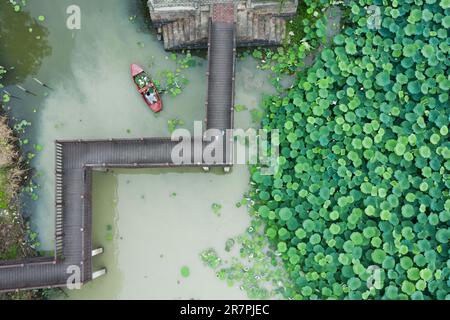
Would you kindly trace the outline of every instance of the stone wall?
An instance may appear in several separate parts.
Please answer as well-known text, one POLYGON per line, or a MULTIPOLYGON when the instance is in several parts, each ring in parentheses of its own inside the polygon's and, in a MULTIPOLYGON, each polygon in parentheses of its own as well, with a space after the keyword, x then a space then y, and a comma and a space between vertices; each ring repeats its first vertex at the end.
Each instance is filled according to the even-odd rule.
POLYGON ((199 48, 207 46, 208 23, 212 4, 219 3, 235 3, 235 17, 237 32, 237 44, 241 46, 264 45, 277 45, 282 43, 285 37, 287 20, 295 14, 298 6, 298 0, 285 0, 282 5, 280 1, 262 0, 196 0, 192 1, 180 0, 149 0, 148 5, 153 24, 164 42, 165 49, 174 50, 186 48, 199 48))

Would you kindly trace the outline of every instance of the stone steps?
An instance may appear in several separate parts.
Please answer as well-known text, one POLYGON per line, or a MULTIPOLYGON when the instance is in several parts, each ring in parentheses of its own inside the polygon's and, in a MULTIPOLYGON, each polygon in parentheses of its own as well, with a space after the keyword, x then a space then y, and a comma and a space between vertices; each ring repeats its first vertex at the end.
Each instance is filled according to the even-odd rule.
MULTIPOLYGON (((265 45, 274 45, 281 44, 285 38, 286 28, 286 22, 285 18, 274 16, 270 14, 261 15, 255 14, 250 11, 237 12, 237 43, 244 45, 265 45)), ((200 48, 205 47, 207 43, 208 31, 209 12, 200 12, 185 18, 161 25, 161 33, 164 43, 165 50, 174 50, 186 48, 200 48)))
POLYGON ((206 46, 208 33, 207 27, 204 27, 205 22, 203 21, 208 17, 197 15, 199 16, 192 16, 187 19, 182 19, 162 25, 161 30, 165 49, 169 50, 173 50, 185 48, 193 48, 201 46, 206 46))
POLYGON ((269 15, 249 15, 246 25, 248 26, 246 32, 240 31, 240 34, 243 39, 250 41, 254 40, 262 42, 265 41, 272 43, 277 43, 281 44, 285 38, 286 28, 286 21, 282 18, 269 15))

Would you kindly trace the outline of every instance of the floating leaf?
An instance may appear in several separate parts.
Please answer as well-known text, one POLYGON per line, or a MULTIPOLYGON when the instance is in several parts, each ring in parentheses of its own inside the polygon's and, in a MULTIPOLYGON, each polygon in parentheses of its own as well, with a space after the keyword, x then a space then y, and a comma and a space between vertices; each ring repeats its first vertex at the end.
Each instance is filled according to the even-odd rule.
POLYGON ((180 275, 181 273, 182 277, 186 278, 190 276, 190 270, 188 266, 183 266, 180 270, 180 275))

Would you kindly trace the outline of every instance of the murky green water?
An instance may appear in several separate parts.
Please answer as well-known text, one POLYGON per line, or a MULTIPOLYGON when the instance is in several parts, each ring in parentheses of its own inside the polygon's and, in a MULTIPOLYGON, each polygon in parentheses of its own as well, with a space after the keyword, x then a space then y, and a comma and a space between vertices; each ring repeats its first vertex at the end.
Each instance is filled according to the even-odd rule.
MULTIPOLYGON (((14 64, 23 55, 28 58, 10 75, 10 83, 15 82, 38 95, 25 94, 16 87, 10 86, 5 89, 22 100, 12 99, 10 114, 16 118, 31 121, 32 125, 27 132, 31 144, 41 144, 44 148, 32 162, 38 173, 36 180, 40 186, 38 201, 27 201, 25 208, 31 215, 35 228, 40 232, 41 250, 53 249, 54 213, 54 139, 168 136, 167 120, 177 117, 184 120, 188 129, 192 129, 194 120, 202 120, 205 116, 204 103, 206 91, 206 60, 197 57, 197 65, 184 72, 191 82, 179 97, 164 97, 165 110, 156 118, 146 107, 130 81, 129 64, 135 62, 144 66, 154 73, 160 70, 175 68, 175 63, 169 59, 161 44, 145 25, 141 1, 100 0, 92 1, 78 1, 82 15, 82 30, 72 31, 66 28, 66 8, 73 2, 65 0, 42 0, 28 3, 25 13, 17 14, 16 28, 24 28, 15 39, 9 38, 10 48, 2 52, 2 60, 14 64), (46 16, 42 30, 35 24, 31 33, 25 25, 40 15, 46 16), (32 80, 33 75, 55 90, 46 89, 32 80), (40 45, 33 45, 33 32, 40 32, 40 45), (134 24, 128 20, 133 14, 138 16, 134 24)), ((77 299, 104 298, 141 299, 218 298, 237 299, 246 298, 245 293, 218 280, 213 272, 202 264, 198 256, 200 251, 213 246, 222 255, 226 239, 244 232, 248 225, 249 218, 245 208, 236 208, 235 204, 248 188, 248 172, 246 166, 236 166, 231 173, 226 175, 218 171, 207 173, 197 170, 171 170, 117 171, 94 174, 94 245, 105 249, 105 253, 93 260, 96 268, 107 267, 108 275, 87 285, 80 291, 68 292, 68 297, 77 299), (223 205, 220 217, 214 214, 211 206, 214 202, 223 205), (181 266, 189 266, 190 276, 184 279, 180 273, 181 266)), ((236 103, 253 108, 258 105, 262 93, 271 90, 264 73, 256 71, 255 64, 250 58, 238 62, 236 80, 236 103)), ((236 126, 242 128, 251 126, 249 112, 236 113, 236 126)), ((11 14, 7 12, 6 17, 11 20, 11 14)))

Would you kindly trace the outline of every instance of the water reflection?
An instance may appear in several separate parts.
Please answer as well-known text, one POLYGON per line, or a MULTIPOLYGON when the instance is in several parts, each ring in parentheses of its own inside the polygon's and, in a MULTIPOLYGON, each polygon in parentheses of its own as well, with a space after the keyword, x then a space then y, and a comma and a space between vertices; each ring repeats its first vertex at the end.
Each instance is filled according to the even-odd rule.
POLYGON ((4 66, 9 72, 4 79, 4 84, 9 85, 23 82, 29 74, 35 74, 41 65, 43 58, 51 54, 52 50, 48 43, 47 38, 49 33, 47 29, 43 26, 27 12, 15 12, 12 6, 6 1, 0 1, 0 64, 4 66))

